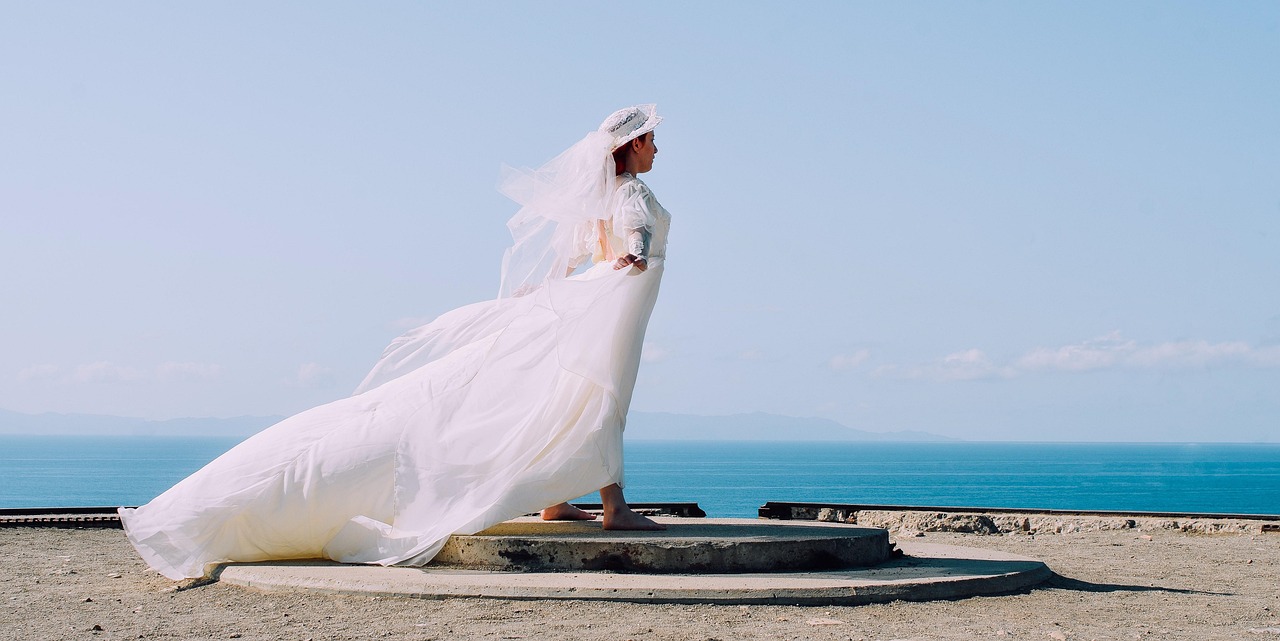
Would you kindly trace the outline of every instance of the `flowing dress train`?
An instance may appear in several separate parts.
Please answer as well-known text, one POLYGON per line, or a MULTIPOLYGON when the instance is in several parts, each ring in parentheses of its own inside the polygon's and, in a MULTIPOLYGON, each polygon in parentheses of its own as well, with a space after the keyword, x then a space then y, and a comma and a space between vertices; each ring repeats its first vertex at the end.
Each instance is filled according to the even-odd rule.
POLYGON ((648 270, 616 269, 602 262, 575 276, 548 281, 524 296, 500 298, 455 309, 395 340, 354 395, 292 416, 254 435, 142 507, 120 510, 126 535, 149 565, 171 579, 201 577, 220 563, 319 557, 350 563, 421 565, 431 560, 451 534, 476 532, 505 520, 623 482, 622 436, 647 324, 662 279, 668 217, 639 180, 627 176, 623 187, 641 195, 637 218, 651 241, 648 270))

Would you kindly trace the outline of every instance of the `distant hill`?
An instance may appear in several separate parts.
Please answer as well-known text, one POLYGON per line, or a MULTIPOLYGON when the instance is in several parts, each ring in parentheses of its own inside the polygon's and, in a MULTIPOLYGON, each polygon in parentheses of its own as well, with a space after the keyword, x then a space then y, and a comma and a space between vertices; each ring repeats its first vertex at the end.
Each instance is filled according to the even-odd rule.
MULTIPOLYGON (((852 429, 830 419, 793 417, 762 413, 710 416, 665 413, 631 412, 625 434, 628 440, 791 441, 908 441, 921 442, 954 440, 945 437, 918 431, 876 432, 852 429)), ((102 415, 45 413, 32 415, 0 409, 0 435, 120 435, 143 436, 212 436, 241 437, 251 435, 281 420, 281 416, 243 416, 227 418, 182 418, 158 420, 102 415)))
POLYGON ((816 418, 802 418, 756 412, 744 414, 709 416, 664 413, 632 412, 629 416, 625 434, 628 440, 701 440, 724 441, 871 441, 894 442, 935 442, 956 440, 947 437, 919 431, 874 432, 850 428, 830 419, 816 418))

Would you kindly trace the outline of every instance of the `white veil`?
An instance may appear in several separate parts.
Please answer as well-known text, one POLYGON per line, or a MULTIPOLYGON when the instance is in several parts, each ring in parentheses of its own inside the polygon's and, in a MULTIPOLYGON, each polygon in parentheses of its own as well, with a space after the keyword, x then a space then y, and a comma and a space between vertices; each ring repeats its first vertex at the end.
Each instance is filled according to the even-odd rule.
POLYGON ((498 190, 522 206, 507 223, 515 242, 504 254, 499 297, 523 296, 550 278, 563 278, 592 253, 595 236, 595 220, 608 218, 609 203, 614 191, 615 165, 610 152, 615 138, 609 133, 593 131, 565 151, 537 169, 520 169, 504 166, 498 190))

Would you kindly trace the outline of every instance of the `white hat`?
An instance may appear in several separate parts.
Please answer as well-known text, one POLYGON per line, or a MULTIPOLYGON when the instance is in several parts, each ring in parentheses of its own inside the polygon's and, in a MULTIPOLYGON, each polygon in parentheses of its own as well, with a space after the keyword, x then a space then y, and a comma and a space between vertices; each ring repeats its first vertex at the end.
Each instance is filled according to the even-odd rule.
POLYGON ((613 143, 610 151, 614 151, 628 142, 651 131, 662 121, 662 117, 656 115, 656 104, 644 104, 618 110, 605 119, 598 131, 602 133, 607 133, 613 137, 613 143))

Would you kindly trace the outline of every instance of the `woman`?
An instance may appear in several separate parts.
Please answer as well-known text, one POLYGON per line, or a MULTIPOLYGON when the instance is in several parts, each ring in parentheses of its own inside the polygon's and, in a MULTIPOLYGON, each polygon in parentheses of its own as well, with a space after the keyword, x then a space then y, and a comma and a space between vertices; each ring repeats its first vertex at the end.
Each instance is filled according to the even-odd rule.
POLYGON ((253 436, 141 508, 120 510, 127 536, 150 566, 173 580, 204 576, 221 562, 320 557, 351 563, 421 565, 431 561, 451 534, 475 532, 542 507, 545 520, 593 518, 563 502, 598 489, 604 504, 603 527, 611 529, 662 529, 660 525, 629 510, 623 497, 622 432, 636 375, 645 328, 659 288, 670 216, 635 175, 650 170, 656 150, 652 131, 661 120, 651 104, 616 111, 596 130, 536 171, 508 171, 500 189, 523 206, 509 223, 515 242, 504 258, 500 297, 454 310, 396 339, 353 396, 297 414, 253 436))

